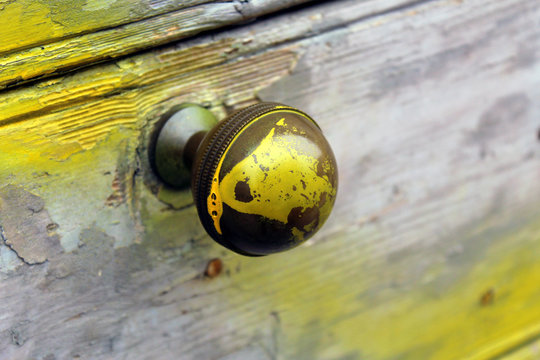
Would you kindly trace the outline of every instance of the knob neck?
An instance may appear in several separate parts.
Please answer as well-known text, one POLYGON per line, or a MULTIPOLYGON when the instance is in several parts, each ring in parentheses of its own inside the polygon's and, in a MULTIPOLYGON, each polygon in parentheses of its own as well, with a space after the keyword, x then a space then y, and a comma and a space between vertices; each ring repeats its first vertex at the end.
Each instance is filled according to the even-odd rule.
POLYGON ((217 119, 210 111, 196 104, 182 104, 173 108, 162 116, 156 138, 152 162, 159 177, 167 184, 173 187, 179 188, 188 187, 191 181, 191 168, 196 151, 202 140, 208 131, 217 124, 217 119))
POLYGON ((203 130, 195 133, 189 138, 184 147, 184 162, 190 171, 192 171, 192 169, 196 153, 202 141, 208 132, 203 130))

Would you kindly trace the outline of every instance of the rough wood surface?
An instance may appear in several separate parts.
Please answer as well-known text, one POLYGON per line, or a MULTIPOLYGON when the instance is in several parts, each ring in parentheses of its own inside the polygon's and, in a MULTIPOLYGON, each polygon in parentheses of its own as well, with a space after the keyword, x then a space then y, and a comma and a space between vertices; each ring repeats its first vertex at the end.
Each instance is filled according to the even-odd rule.
MULTIPOLYGON (((48 77, 100 62, 189 37, 201 32, 247 21, 273 12, 309 2, 309 0, 269 0, 230 1, 222 2, 198 0, 180 2, 165 0, 156 1, 96 0, 78 3, 68 2, 63 3, 28 0, 10 1, 0 9, 0 31, 0 69, 0 89, 5 88, 40 78, 48 77)), ((359 17, 391 9, 411 3, 411 0, 361 0, 356 2, 350 14, 359 17)))
POLYGON ((367 17, 359 1, 336 1, 323 3, 218 34, 211 35, 1 93, 0 101, 0 359, 378 359, 535 358, 540 334, 540 83, 540 7, 535 0, 436 0, 408 4, 367 17), (281 101, 301 108, 317 119, 335 150, 340 168, 340 190, 334 213, 319 235, 306 245, 284 254, 254 259, 234 255, 210 241, 199 223, 188 191, 178 192, 162 187, 149 169, 146 148, 155 121, 174 104, 187 101, 204 102, 219 115, 259 99, 281 101), (205 276, 210 260, 222 259, 221 275, 205 276), (33 237, 33 248, 21 234, 33 237), (14 205, 14 194, 24 201, 14 205))
POLYGON ((276 0, 226 1, 190 0, 192 1, 152 0, 135 1, 125 0, 95 0, 76 2, 68 1, 58 2, 27 0, 10 1, 0 8, 0 36, 3 40, 0 44, 0 89, 36 78, 49 76, 146 49, 191 36, 201 32, 242 22, 263 15, 307 2, 309 0, 276 0))

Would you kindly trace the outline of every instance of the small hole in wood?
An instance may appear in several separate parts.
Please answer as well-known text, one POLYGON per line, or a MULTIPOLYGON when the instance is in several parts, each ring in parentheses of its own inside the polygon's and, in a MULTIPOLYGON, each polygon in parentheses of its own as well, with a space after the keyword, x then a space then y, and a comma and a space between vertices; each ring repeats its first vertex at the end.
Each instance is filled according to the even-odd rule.
POLYGON ((210 260, 207 265, 205 272, 205 275, 210 278, 214 278, 218 276, 221 272, 223 268, 223 263, 221 259, 217 258, 210 260))
POLYGON ((492 288, 490 288, 483 292, 480 298, 479 302, 481 306, 486 306, 493 305, 493 304, 495 300, 495 290, 492 288))

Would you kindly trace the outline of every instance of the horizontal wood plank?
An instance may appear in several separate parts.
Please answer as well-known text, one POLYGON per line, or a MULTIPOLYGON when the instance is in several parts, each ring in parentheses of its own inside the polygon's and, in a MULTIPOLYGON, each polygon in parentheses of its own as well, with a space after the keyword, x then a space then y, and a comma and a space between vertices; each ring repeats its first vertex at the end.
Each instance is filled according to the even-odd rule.
POLYGON ((172 46, 4 92, 0 98, 0 298, 0 358, 161 359, 457 359, 489 359, 529 352, 540 333, 540 209, 540 142, 538 137, 540 113, 540 29, 536 26, 540 11, 534 0, 466 1, 441 0, 411 4, 365 17, 361 2, 339 1, 324 3, 219 34, 197 38, 172 46), (320 233, 301 248, 279 255, 254 259, 234 255, 211 242, 200 225, 189 192, 164 188, 151 172, 146 154, 148 141, 158 117, 177 102, 203 102, 221 117, 233 109, 260 100, 282 101, 305 110, 318 121, 336 152, 340 173, 340 189, 334 213, 320 233), (34 249, 22 248, 23 242, 11 234, 25 231, 38 222, 47 224, 34 249), (225 265, 222 274, 211 279, 203 276, 208 262, 219 257, 225 265), (28 201, 12 202, 14 194, 28 201))
MULTIPOLYGON (((15 26, 0 27, 0 36, 3 40, 0 44, 0 89, 9 87, 39 78, 48 77, 100 62, 189 37, 204 31, 212 30, 246 21, 297 5, 309 2, 309 0, 235 1, 219 2, 196 0, 180 3, 168 0, 155 1, 97 0, 76 6, 66 2, 65 6, 53 3, 20 0, 11 2, 0 9, 0 23, 12 23, 10 19, 16 18, 15 26)), ((411 0, 358 0, 350 13, 358 17, 372 14, 408 4, 411 0)))
POLYGON ((0 54, 47 44, 79 35, 98 31, 123 25, 187 8, 212 2, 211 0, 189 0, 180 2, 168 0, 144 0, 140 1, 118 0, 97 0, 75 2, 59 1, 53 2, 47 1, 17 0, 15 1, 1 1, 0 6, 0 35, 3 40, 0 45, 0 54))

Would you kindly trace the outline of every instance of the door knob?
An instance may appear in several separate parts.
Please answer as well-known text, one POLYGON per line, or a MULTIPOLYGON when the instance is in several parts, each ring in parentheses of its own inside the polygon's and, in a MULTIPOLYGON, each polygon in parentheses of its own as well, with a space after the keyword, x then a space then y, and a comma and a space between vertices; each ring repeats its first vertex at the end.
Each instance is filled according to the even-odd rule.
POLYGON ((181 105, 166 114, 156 134, 156 140, 152 149, 151 158, 155 171, 164 182, 177 188, 190 184, 200 220, 206 231, 215 241, 237 253, 250 256, 260 256, 287 250, 300 244, 312 236, 323 224, 331 212, 337 192, 338 178, 336 161, 330 146, 315 121, 302 111, 282 104, 264 102, 249 106, 236 112, 219 122, 210 111, 200 106, 192 104, 181 105))

